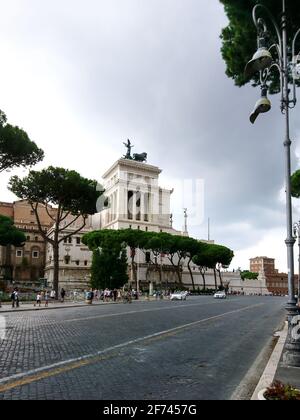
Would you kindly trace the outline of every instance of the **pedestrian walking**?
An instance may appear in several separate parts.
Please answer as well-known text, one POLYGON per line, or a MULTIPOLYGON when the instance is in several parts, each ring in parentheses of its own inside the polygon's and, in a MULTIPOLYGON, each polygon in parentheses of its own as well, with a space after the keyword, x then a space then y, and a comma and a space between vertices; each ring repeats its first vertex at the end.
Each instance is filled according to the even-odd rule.
POLYGON ((65 299, 66 292, 65 291, 63 287, 61 290, 61 303, 64 303, 65 299))
POLYGON ((13 308, 15 308, 15 292, 14 290, 11 294, 12 309, 13 308))
POLYGON ((34 305, 34 307, 38 306, 41 307, 41 294, 39 291, 36 296, 36 301, 34 305))
POLYGON ((15 289, 14 296, 15 294, 15 302, 16 308, 19 308, 19 294, 18 289, 15 289))
POLYGON ((104 302, 108 302, 110 294, 110 292, 107 287, 104 291, 104 302))
POLYGON ((56 297, 56 293, 55 290, 51 290, 50 295, 51 300, 54 301, 56 297))
POLYGON ((44 295, 45 303, 45 307, 48 307, 49 299, 49 294, 47 290, 44 295))
POLYGON ((118 289, 117 294, 117 301, 120 302, 122 298, 122 294, 120 289, 118 289))
POLYGON ((115 303, 117 300, 117 298, 118 292, 116 288, 113 290, 113 299, 115 303))

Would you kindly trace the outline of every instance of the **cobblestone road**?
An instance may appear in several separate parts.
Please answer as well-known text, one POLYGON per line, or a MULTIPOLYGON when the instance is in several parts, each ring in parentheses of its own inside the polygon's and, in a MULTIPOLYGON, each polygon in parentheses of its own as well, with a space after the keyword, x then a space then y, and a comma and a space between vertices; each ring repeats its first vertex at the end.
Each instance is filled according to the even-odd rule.
POLYGON ((194 297, 185 302, 174 302, 164 301, 65 309, 47 311, 6 314, 7 328, 6 339, 0 342, 0 399, 87 399, 118 400, 147 399, 170 400, 229 399, 261 351, 284 318, 284 298, 238 297, 218 302, 209 297, 194 297))

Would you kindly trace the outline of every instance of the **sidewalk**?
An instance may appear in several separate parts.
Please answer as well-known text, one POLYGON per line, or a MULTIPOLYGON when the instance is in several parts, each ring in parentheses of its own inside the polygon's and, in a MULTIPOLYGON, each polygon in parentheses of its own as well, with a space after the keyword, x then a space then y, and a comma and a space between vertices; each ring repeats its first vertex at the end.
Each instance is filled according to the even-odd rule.
MULTIPOLYGON (((95 300, 92 304, 88 304, 84 301, 67 301, 64 303, 57 301, 53 303, 49 301, 49 306, 45 308, 45 303, 41 304, 42 307, 34 306, 34 302, 24 303, 20 302, 20 308, 12 308, 11 303, 2 303, 2 307, 0 307, 0 313, 10 313, 32 311, 49 310, 60 309, 64 309, 84 307, 102 306, 106 305, 119 304, 123 304, 123 301, 119 302, 115 302, 111 301, 110 302, 106 302, 95 300)), ((153 301, 153 299, 148 300, 148 299, 143 297, 138 300, 133 300, 132 303, 137 302, 146 302, 153 301)))
POLYGON ((282 357, 281 359, 276 372, 275 379, 283 383, 292 385, 295 388, 300 389, 300 368, 296 367, 286 366, 283 364, 282 357))
POLYGON ((300 368, 291 367, 284 365, 282 360, 283 356, 283 352, 287 337, 288 331, 288 324, 286 321, 283 331, 278 332, 279 339, 277 344, 272 354, 267 366, 253 395, 251 400, 260 400, 263 392, 267 387, 271 386, 274 381, 279 381, 285 384, 289 384, 295 388, 300 389, 300 368))

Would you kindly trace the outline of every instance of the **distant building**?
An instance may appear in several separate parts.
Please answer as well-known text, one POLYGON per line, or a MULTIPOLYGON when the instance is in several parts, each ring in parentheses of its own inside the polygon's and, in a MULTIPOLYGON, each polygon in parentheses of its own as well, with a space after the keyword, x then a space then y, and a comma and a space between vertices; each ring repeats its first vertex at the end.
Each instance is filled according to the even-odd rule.
MULTIPOLYGON (((13 203, 6 203, 0 202, 0 214, 10 217, 14 222, 15 226, 25 234, 26 240, 24 247, 16 248, 12 246, 4 247, 0 247, 0 277, 4 280, 13 280, 16 285, 30 286, 40 281, 38 280, 44 277, 45 259, 46 244, 39 230, 35 215, 29 203, 25 200, 21 200, 13 203)), ((50 206, 47 210, 44 206, 40 206, 40 219, 42 228, 46 233, 53 223, 50 215, 55 216, 56 210, 50 206)))
MULTIPOLYGON (((60 244, 59 278, 60 286, 66 289, 87 289, 90 279, 90 272, 92 261, 92 254, 87 247, 82 244, 81 237, 86 233, 93 230, 110 229, 132 229, 153 232, 166 232, 179 235, 183 233, 174 229, 171 222, 170 203, 172 191, 159 187, 159 176, 162 171, 158 167, 130 159, 121 158, 102 176, 105 192, 105 208, 89 218, 85 227, 80 233, 60 244)), ((147 264, 146 257, 143 252, 137 251, 136 260, 138 264, 139 282, 140 287, 149 287, 149 282, 158 283, 159 275, 156 268, 147 264)), ((160 256, 161 269, 164 271, 165 285, 174 286, 177 280, 177 274, 175 269, 170 263, 166 256, 160 256)), ((49 284, 53 284, 53 257, 52 246, 47 244, 46 275, 49 284)), ((60 233, 64 235, 77 230, 83 221, 78 220, 75 225, 69 226, 67 230, 60 233)), ((137 286, 132 283, 133 288, 137 286)), ((70 223, 65 221, 66 225, 70 223)), ((130 253, 128 249, 128 258, 130 253)))
MULTIPOLYGON (((183 210, 184 227, 182 232, 174 229, 170 203, 173 190, 162 188, 159 184, 159 177, 162 170, 156 166, 134 159, 128 152, 128 157, 117 160, 104 174, 102 183, 105 189, 105 204, 99 200, 98 213, 88 218, 85 228, 78 232, 78 228, 82 226, 80 218, 74 223, 68 219, 64 220, 61 225, 60 240, 66 235, 71 235, 65 240, 61 240, 59 247, 59 288, 63 287, 67 290, 73 289, 85 289, 89 287, 92 258, 92 253, 82 242, 82 237, 85 233, 96 230, 109 229, 132 229, 153 232, 164 232, 175 235, 188 236, 188 209, 183 210)), ((54 274, 53 251, 51 244, 45 242, 39 231, 34 213, 28 202, 23 200, 12 203, 0 203, 0 213, 11 217, 17 227, 25 233, 27 240, 24 248, 7 247, 0 250, 0 272, 3 278, 12 279, 16 285, 33 285, 41 278, 47 278, 48 287, 52 287, 54 274)), ((192 289, 193 285, 186 261, 182 261, 179 267, 172 265, 167 255, 163 254, 156 256, 158 264, 150 264, 151 254, 137 251, 136 259, 138 280, 135 284, 132 270, 129 264, 128 271, 132 287, 151 291, 157 288, 175 288, 179 286, 178 270, 180 270, 182 283, 185 287, 192 289), (159 283, 162 272, 162 284, 159 283)), ((53 233, 55 208, 40 206, 40 216, 42 228, 50 238, 53 233)), ((225 287, 239 287, 240 273, 222 272, 223 283, 225 287)), ((203 279, 198 267, 191 263, 191 270, 194 276, 193 282, 196 288, 203 289, 203 279)), ((212 269, 206 273, 206 288, 215 289, 215 278, 212 269)), ((218 276, 218 284, 222 284, 222 279, 218 276)), ((130 253, 128 248, 128 258, 130 253)))
POLYGON ((263 271, 267 274, 279 273, 277 272, 279 271, 275 269, 275 259, 266 257, 258 257, 250 259, 250 271, 254 273, 258 273, 262 271, 263 271))
POLYGON ((103 176, 103 183, 105 190, 105 194, 108 199, 108 209, 101 212, 100 229, 124 229, 129 228, 157 232, 166 232, 176 234, 182 234, 171 227, 170 201, 173 190, 161 188, 159 185, 159 176, 162 171, 158 167, 124 158, 117 161, 103 176))
MULTIPOLYGON (((87 246, 82 243, 82 236, 92 230, 91 223, 91 218, 87 221, 87 225, 79 232, 69 237, 68 236, 79 229, 83 224, 82 218, 80 218, 75 222, 70 225, 68 224, 72 221, 73 217, 72 215, 63 222, 62 227, 69 225, 67 228, 61 231, 60 238, 67 237, 59 243, 59 288, 83 290, 89 288, 90 280, 90 275, 92 259, 92 253, 87 246)), ((53 247, 48 243, 46 247, 46 260, 45 275, 49 286, 53 285, 54 270, 53 247)), ((54 231, 52 227, 48 232, 50 238, 54 236, 54 231)))
MULTIPOLYGON (((266 281, 268 290, 275 295, 286 295, 289 293, 288 286, 288 275, 285 273, 280 273, 266 274, 266 281)), ((295 293, 298 293, 298 275, 294 275, 294 283, 295 293)))
MULTIPOLYGON (((266 257, 258 257, 250 259, 250 271, 253 272, 259 273, 258 281, 265 281, 268 292, 277 295, 284 295, 288 294, 288 275, 285 273, 279 273, 275 266, 275 259, 266 257)), ((294 278, 295 292, 298 288, 298 276, 295 274, 294 278)))
MULTIPOLYGON (((84 233, 94 230, 112 229, 116 230, 123 229, 129 229, 153 232, 166 232, 170 234, 188 236, 187 221, 187 211, 183 213, 185 223, 183 232, 174 229, 172 225, 171 200, 172 190, 163 188, 159 185, 159 177, 162 170, 156 166, 126 158, 121 158, 114 163, 104 174, 102 178, 102 184, 105 190, 105 203, 100 203, 99 213, 90 216, 86 226, 80 233, 60 244, 60 262, 59 277, 60 287, 67 289, 87 289, 90 278, 90 271, 92 260, 92 252, 82 244, 81 238, 84 233)), ((138 286, 133 280, 133 274, 130 266, 128 271, 132 288, 155 290, 156 287, 171 288, 178 286, 178 276, 177 269, 171 264, 167 255, 159 255, 158 260, 159 269, 147 261, 148 255, 141 251, 137 251, 136 259, 138 278, 138 286), (163 285, 158 287, 160 280, 160 269, 163 273, 163 285)), ((46 276, 50 285, 53 281, 53 256, 52 247, 47 245, 46 276)), ((192 288, 191 278, 186 266, 182 263, 182 282, 187 287, 192 288)), ((196 287, 203 287, 202 278, 198 268, 192 264, 196 287)), ((213 273, 207 273, 207 286, 213 288, 215 283, 213 273)), ((81 222, 79 220, 76 225, 68 227, 67 231, 61 231, 62 235, 76 231, 81 222)), ((238 273, 232 276, 228 273, 222 273, 226 279, 241 277, 238 273)), ((131 252, 128 248, 128 258, 131 252)))

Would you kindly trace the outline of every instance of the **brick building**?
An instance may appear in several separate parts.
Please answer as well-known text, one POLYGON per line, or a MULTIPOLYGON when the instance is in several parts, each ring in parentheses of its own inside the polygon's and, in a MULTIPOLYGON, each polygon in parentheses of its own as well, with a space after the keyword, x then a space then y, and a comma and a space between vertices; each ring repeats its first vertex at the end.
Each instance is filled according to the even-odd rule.
MULTIPOLYGON (((44 273, 46 253, 46 244, 41 234, 40 234, 34 213, 29 203, 24 200, 20 200, 13 203, 6 203, 0 202, 0 214, 7 216, 12 218, 16 227, 25 233, 26 237, 26 242, 24 247, 16 248, 12 246, 4 247, 0 247, 0 278, 8 280, 13 280, 17 284, 21 283, 24 285, 33 283, 44 277, 44 273)), ((41 224, 45 232, 50 228, 53 222, 50 216, 54 217, 56 210, 50 207, 48 209, 48 213, 45 207, 40 206, 40 216, 41 224)))
POLYGON ((258 257, 250 259, 250 271, 254 273, 258 273, 262 271, 264 271, 266 275, 267 274, 271 274, 278 273, 278 270, 275 269, 275 259, 266 257, 258 257))
MULTIPOLYGON (((288 275, 285 273, 279 273, 275 266, 275 259, 266 257, 257 257, 250 259, 250 271, 255 273, 259 273, 265 279, 268 292, 272 293, 275 295, 288 295, 288 275)), ((295 291, 299 292, 298 291, 298 276, 295 274, 294 279, 295 291)))
MULTIPOLYGON (((285 273, 277 273, 279 272, 271 274, 266 274, 266 281, 268 290, 274 294, 275 295, 287 295, 288 293, 288 275, 285 273)), ((298 293, 298 275, 294 275, 294 281, 295 293, 298 293)))

